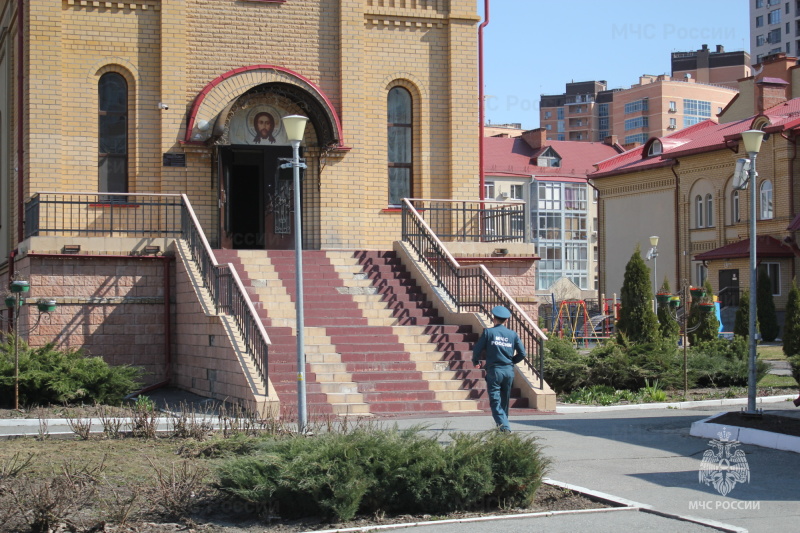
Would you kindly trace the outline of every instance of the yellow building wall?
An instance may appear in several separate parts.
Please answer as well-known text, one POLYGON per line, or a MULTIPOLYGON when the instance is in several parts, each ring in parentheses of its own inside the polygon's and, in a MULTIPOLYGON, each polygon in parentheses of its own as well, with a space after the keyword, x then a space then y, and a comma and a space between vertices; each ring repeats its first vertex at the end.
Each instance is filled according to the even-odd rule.
MULTIPOLYGON (((273 64, 308 79, 326 95, 342 124, 344 150, 324 155, 310 126, 303 147, 310 164, 306 176, 306 207, 314 212, 306 245, 324 248, 385 248, 400 237, 400 212, 387 208, 386 96, 392 84, 407 87, 414 97, 413 196, 432 198, 477 199, 479 195, 476 3, 469 0, 439 0, 435 2, 366 0, 294 0, 282 3, 235 0, 138 0, 121 3, 90 0, 31 0, 26 3, 26 71, 25 148, 27 168, 24 197, 38 191, 97 191, 97 81, 104 72, 117 71, 127 79, 129 91, 129 192, 187 193, 208 235, 213 239, 218 225, 216 160, 213 146, 187 146, 182 142, 193 101, 212 80, 239 67, 273 64), (186 153, 186 167, 162 167, 163 152, 186 153)), ((1 88, 13 103, 13 81, 1 88)), ((17 2, 0 2, 3 12, 12 12, 17 2)), ((10 39, 4 44, 6 54, 13 52, 10 39)), ((5 154, 4 167, 13 161, 5 154)), ((10 144, 4 152, 14 153, 10 144)))

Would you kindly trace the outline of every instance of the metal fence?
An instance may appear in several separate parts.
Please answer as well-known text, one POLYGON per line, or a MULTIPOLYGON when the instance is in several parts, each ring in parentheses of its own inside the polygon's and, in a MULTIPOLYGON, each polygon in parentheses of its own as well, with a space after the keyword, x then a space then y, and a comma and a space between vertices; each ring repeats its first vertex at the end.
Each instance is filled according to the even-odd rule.
MULTIPOLYGON (((440 240, 447 241, 476 242, 524 242, 526 237, 525 202, 515 200, 503 201, 472 201, 408 199, 408 203, 412 206, 440 240)), ((405 210, 406 201, 402 206, 405 210)))
POLYGON ((117 193, 113 195, 96 193, 65 193, 41 192, 33 195, 25 204, 24 237, 43 236, 102 236, 107 237, 180 236, 181 230, 180 224, 182 207, 181 196, 177 194, 117 193))
POLYGON ((230 264, 222 265, 218 264, 186 195, 181 195, 183 200, 181 216, 181 236, 188 244, 192 258, 198 266, 204 286, 209 290, 217 312, 232 316, 238 327, 246 347, 265 385, 268 378, 268 358, 270 342, 263 325, 235 269, 230 264))
POLYGON ((491 310, 494 306, 503 305, 511 311, 511 317, 507 322, 508 327, 517 332, 528 353, 525 363, 539 378, 539 389, 543 388, 543 364, 545 335, 502 287, 484 265, 470 266, 461 266, 448 252, 438 237, 407 198, 403 205, 402 235, 404 241, 408 243, 417 255, 417 259, 426 267, 435 279, 437 286, 455 306, 458 312, 471 311, 491 316, 491 310))

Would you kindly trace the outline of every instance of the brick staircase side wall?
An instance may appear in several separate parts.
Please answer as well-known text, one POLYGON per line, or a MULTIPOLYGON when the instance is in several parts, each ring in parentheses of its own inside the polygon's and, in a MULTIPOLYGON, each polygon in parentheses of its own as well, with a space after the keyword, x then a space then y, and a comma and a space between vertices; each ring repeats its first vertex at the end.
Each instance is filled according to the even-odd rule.
POLYGON ((184 263, 179 258, 176 262, 175 288, 176 292, 175 303, 176 309, 174 331, 175 345, 172 364, 172 381, 175 386, 203 396, 239 403, 247 408, 262 411, 267 403, 265 398, 256 394, 253 386, 248 382, 247 373, 238 359, 223 318, 219 316, 206 314, 184 263))
MULTIPOLYGON (((473 312, 463 313, 458 313, 449 304, 442 300, 432 285, 430 277, 421 267, 405 244, 400 241, 395 241, 393 248, 415 281, 420 286, 447 324, 470 325, 476 333, 489 326, 488 319, 485 323, 478 314, 473 312)), ((519 388, 522 397, 528 398, 530 406, 540 411, 555 411, 556 397, 554 392, 545 382, 542 390, 537 388, 539 379, 521 365, 517 365, 515 374, 514 387, 519 388)), ((535 321, 535 315, 528 314, 535 321)))
MULTIPOLYGON (((164 286, 163 259, 146 259, 131 257, 116 257, 100 258, 77 255, 73 257, 55 257, 51 255, 25 255, 17 259, 14 265, 18 278, 29 281, 31 290, 23 294, 29 304, 21 308, 19 326, 23 338, 34 348, 51 342, 59 349, 80 349, 89 355, 100 357, 109 364, 141 367, 145 371, 142 380, 144 385, 159 383, 165 379, 165 363, 164 286), (33 327, 39 315, 35 302, 42 297, 56 299, 57 309, 43 317, 37 326, 33 327)), ((7 286, 8 272, 3 275, 2 282, 7 286)), ((3 308, 3 319, 8 318, 8 311, 3 308)))

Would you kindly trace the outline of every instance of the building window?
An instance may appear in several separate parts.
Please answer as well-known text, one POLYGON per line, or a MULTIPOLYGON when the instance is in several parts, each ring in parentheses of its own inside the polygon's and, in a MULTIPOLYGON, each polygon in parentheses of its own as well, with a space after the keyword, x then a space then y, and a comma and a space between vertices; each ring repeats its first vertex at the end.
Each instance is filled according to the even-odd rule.
POLYGON ((711 117, 711 101, 702 101, 691 99, 684 99, 683 102, 685 115, 692 115, 707 118, 711 117))
POLYGON ((755 0, 755 8, 759 8, 763 7, 764 3, 764 0, 755 0))
POLYGON ((771 11, 768 13, 768 24, 776 24, 781 22, 781 11, 780 9, 776 9, 771 11))
POLYGON ((538 267, 542 270, 562 270, 562 248, 560 244, 543 243, 539 246, 538 250, 541 260, 538 267))
POLYGON ((558 109, 557 107, 557 119, 559 120, 563 120, 564 118, 564 109, 563 107, 559 107, 558 109))
POLYGON ((705 265, 701 263, 697 263, 695 266, 695 286, 700 287, 704 284, 707 278, 708 270, 705 265))
POLYGON ((561 214, 545 214, 543 213, 538 215, 538 225, 536 238, 540 239, 557 240, 561 240, 561 214))
POLYGON ((387 115, 388 137, 387 143, 388 151, 389 194, 388 201, 390 206, 399 206, 404 198, 412 198, 412 100, 410 92, 402 87, 393 87, 388 94, 388 111, 387 115))
POLYGON ((561 211, 561 183, 539 183, 538 188, 538 210, 561 211))
POLYGON ((669 129, 676 129, 677 125, 676 118, 672 117, 670 117, 669 122, 669 129))
POLYGON ((643 144, 647 139, 647 134, 643 133, 636 134, 625 136, 624 144, 628 144, 635 143, 643 144))
POLYGON ((713 198, 711 194, 706 194, 706 227, 714 227, 713 216, 713 198))
POLYGON ((644 111, 648 111, 648 99, 644 98, 644 99, 637 100, 632 102, 626 103, 624 107, 624 113, 627 114, 644 111))
POLYGON ((624 125, 625 132, 633 129, 637 129, 649 126, 649 117, 645 116, 625 120, 624 125))
POLYGON ((703 209, 704 205, 702 196, 697 195, 695 199, 695 214, 696 228, 703 228, 704 218, 703 213, 703 209))
POLYGON ((523 185, 515 184, 510 185, 510 198, 518 200, 523 200, 523 185))
POLYGON ((587 198, 587 186, 579 184, 565 184, 564 189, 564 201, 566 210, 575 210, 586 211, 588 207, 587 198))
POLYGON ((493 200, 495 197, 495 186, 494 182, 484 182, 484 198, 482 199, 486 199, 493 200))
POLYGON ((765 44, 766 42, 765 35, 761 34, 763 35, 760 35, 756 36, 756 46, 761 46, 765 44))
POLYGON ((763 22, 763 15, 762 17, 761 15, 756 17, 756 27, 763 27, 764 23, 763 22))
POLYGON ((773 189, 770 181, 766 180, 761 184, 760 191, 760 217, 762 220, 771 219, 774 217, 773 202, 773 189))
POLYGON ((560 133, 556 135, 556 140, 560 141, 564 141, 565 139, 565 134, 561 133, 560 133))
POLYGON ((110 72, 101 76, 98 85, 98 153, 99 191, 124 193, 128 192, 128 89, 126 80, 118 73, 110 72))
POLYGON ((735 190, 732 194, 731 201, 731 224, 735 224, 740 222, 740 198, 739 191, 735 190))
POLYGON ((572 241, 587 241, 587 217, 582 214, 567 213, 564 217, 565 233, 565 239, 572 241))
POLYGON ((544 116, 545 119, 550 119, 552 116, 552 112, 550 111, 545 111, 544 116))
POLYGON ((648 156, 652 157, 653 156, 662 155, 662 147, 663 149, 662 143, 658 140, 654 140, 650 145, 648 152, 648 156))
POLYGON ((675 101, 670 101, 669 104, 669 111, 672 112, 676 112, 677 110, 675 101))
MULTIPOLYGON (((773 44, 779 44, 781 41, 781 28, 777 28, 770 31, 767 35, 766 42, 773 44)), ((770 53, 776 52, 774 51, 780 52, 781 50, 779 46, 777 49, 773 48, 770 53)))
POLYGON ((773 296, 780 296, 780 263, 761 263, 758 267, 758 276, 765 274, 769 276, 772 289, 773 296))
POLYGON ((547 131, 551 131, 552 129, 552 124, 546 124, 546 126, 545 127, 547 131))

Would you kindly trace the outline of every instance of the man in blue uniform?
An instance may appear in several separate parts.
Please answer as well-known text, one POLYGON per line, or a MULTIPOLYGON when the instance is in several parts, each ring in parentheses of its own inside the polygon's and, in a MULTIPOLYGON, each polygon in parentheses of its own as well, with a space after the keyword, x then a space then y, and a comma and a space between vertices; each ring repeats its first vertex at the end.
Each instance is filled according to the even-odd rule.
POLYGON ((485 377, 492 415, 499 429, 505 432, 510 432, 508 413, 510 394, 514 376, 514 365, 526 358, 526 353, 523 345, 516 333, 504 326, 505 321, 512 315, 505 306, 497 306, 492 309, 494 326, 484 330, 480 338, 474 345, 472 359, 473 364, 479 368, 485 368, 486 372, 485 377), (486 355, 484 364, 480 360, 480 355, 485 351, 486 355))

